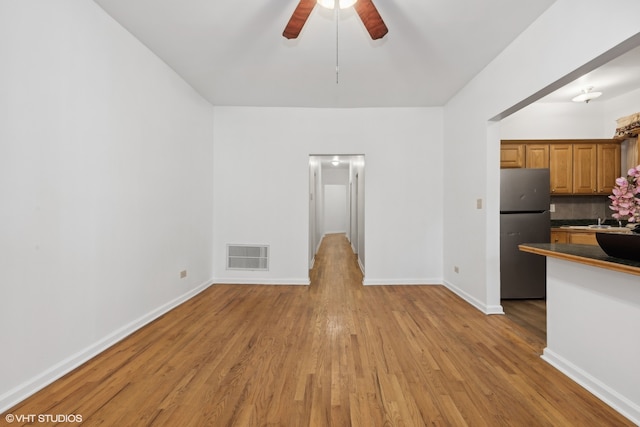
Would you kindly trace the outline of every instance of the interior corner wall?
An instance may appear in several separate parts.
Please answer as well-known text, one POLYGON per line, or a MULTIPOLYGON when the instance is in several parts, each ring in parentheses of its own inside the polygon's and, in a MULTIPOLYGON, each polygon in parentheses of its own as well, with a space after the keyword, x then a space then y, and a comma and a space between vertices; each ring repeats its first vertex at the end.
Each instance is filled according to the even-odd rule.
POLYGON ((445 105, 445 143, 444 162, 445 170, 460 173, 448 173, 445 183, 443 204, 450 213, 444 217, 444 280, 448 286, 480 309, 488 313, 501 311, 499 296, 499 259, 493 255, 499 252, 499 235, 493 231, 499 219, 499 132, 492 132, 489 121, 529 98, 640 32, 640 21, 636 19, 640 11, 640 2, 628 0, 616 0, 604 3, 598 0, 558 0, 453 98, 445 105), (615 22, 615 25, 588 26, 567 25, 568 22, 615 22), (486 201, 481 210, 476 208, 478 199, 486 201), (453 271, 457 265, 459 273, 453 271))
POLYGON ((442 108, 389 108, 329 109, 283 108, 215 107, 216 125, 214 131, 214 184, 216 199, 214 211, 214 256, 215 282, 226 283, 308 284, 309 195, 309 154, 363 154, 366 162, 365 208, 366 284, 399 283, 441 283, 442 271, 442 189, 443 185, 442 150, 442 108), (272 249, 269 272, 233 271, 225 270, 224 255, 226 243, 269 244, 272 249))
POLYGON ((605 101, 593 101, 588 104, 584 103, 565 102, 559 103, 535 103, 528 106, 501 121, 500 139, 548 139, 613 138, 617 119, 640 111, 640 88, 630 92, 605 101))
POLYGON ((535 103, 528 106, 501 121, 500 139, 584 139, 612 138, 615 128, 615 122, 609 126, 608 132, 603 126, 604 102, 577 103, 571 102, 564 102, 560 103, 535 103))
POLYGON ((604 118, 602 125, 605 133, 608 137, 612 137, 617 126, 616 119, 640 112, 640 89, 631 92, 617 97, 610 100, 605 103, 603 116, 604 118))
POLYGON ((0 298, 3 304, 0 313, 0 413, 6 409, 210 284, 212 273, 212 204, 213 108, 167 66, 91 1, 0 1, 0 197, 0 298), (187 278, 179 279, 182 270, 187 270, 187 278))

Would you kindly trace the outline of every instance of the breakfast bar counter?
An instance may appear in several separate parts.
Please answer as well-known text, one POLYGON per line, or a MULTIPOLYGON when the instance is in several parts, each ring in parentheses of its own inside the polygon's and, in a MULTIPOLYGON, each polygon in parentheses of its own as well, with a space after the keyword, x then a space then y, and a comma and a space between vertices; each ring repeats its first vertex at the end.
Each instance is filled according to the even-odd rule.
POLYGON ((640 275, 640 262, 608 256, 599 246, 578 244, 530 243, 529 244, 519 245, 519 249, 523 251, 545 256, 557 258, 607 269, 636 275, 640 275))
POLYGON ((640 424, 640 263, 607 256, 599 246, 572 244, 522 244, 520 250, 546 257, 547 275, 546 292, 547 322, 547 343, 542 358, 635 423, 640 424))

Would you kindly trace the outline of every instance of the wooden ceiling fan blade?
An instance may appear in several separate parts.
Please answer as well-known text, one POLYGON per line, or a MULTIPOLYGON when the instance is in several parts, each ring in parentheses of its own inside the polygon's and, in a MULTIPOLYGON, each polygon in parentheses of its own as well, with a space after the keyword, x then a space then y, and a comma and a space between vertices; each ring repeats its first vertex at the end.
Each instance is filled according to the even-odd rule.
POLYGON ((290 19, 283 32, 283 36, 288 39, 293 39, 297 38, 317 1, 315 0, 300 0, 290 19))
POLYGON ((364 25, 373 40, 379 39, 388 33, 388 29, 385 24, 377 9, 371 0, 358 0, 354 6, 364 25))

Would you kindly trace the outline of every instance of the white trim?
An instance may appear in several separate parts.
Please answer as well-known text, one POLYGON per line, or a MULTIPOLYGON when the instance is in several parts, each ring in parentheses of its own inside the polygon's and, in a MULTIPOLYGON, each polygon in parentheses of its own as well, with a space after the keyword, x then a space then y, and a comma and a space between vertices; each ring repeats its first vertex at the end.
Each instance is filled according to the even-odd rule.
POLYGON ((405 285, 428 286, 436 286, 441 285, 442 279, 438 278, 408 279, 366 279, 366 277, 363 281, 363 285, 371 286, 380 285, 405 285))
POLYGON ((545 347, 541 358, 567 376, 611 407, 634 423, 640 426, 640 406, 630 400, 583 370, 566 359, 549 349, 545 347))
POLYGON ((310 281, 309 277, 296 279, 277 279, 255 278, 248 278, 217 278, 213 279, 213 284, 223 284, 246 285, 298 285, 305 286, 310 285, 310 281))
MULTIPOLYGON (((358 265, 360 269, 362 274, 363 274, 363 284, 365 283, 366 279, 364 279, 365 273, 365 269, 359 256, 359 254, 356 254, 357 255, 357 259, 358 265)), ((354 253, 355 254, 355 250, 354 253)))
POLYGON ((151 322, 208 288, 212 283, 206 282, 174 299, 116 330, 84 349, 64 359, 41 373, 17 386, 0 396, 0 413, 4 412, 68 373, 151 322))
POLYGON ((316 246, 314 256, 315 257, 319 250, 323 240, 324 240, 325 234, 323 234, 320 239, 316 246))
POLYGON ((501 305, 488 305, 449 282, 445 280, 443 283, 450 290, 470 304, 472 305, 484 313, 489 315, 498 314, 505 314, 501 305))

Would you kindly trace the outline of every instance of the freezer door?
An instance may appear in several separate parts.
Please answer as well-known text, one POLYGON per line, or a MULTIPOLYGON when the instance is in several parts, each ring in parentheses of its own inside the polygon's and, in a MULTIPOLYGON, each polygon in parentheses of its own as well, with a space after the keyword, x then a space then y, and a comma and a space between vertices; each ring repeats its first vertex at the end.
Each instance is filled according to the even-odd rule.
POLYGON ((549 169, 501 169, 500 194, 500 212, 537 211, 548 210, 550 201, 550 180, 549 169))
POLYGON ((546 257, 520 251, 517 245, 525 243, 550 243, 550 230, 549 226, 550 216, 549 211, 539 213, 501 214, 500 250, 501 299, 533 299, 546 297, 546 257))

